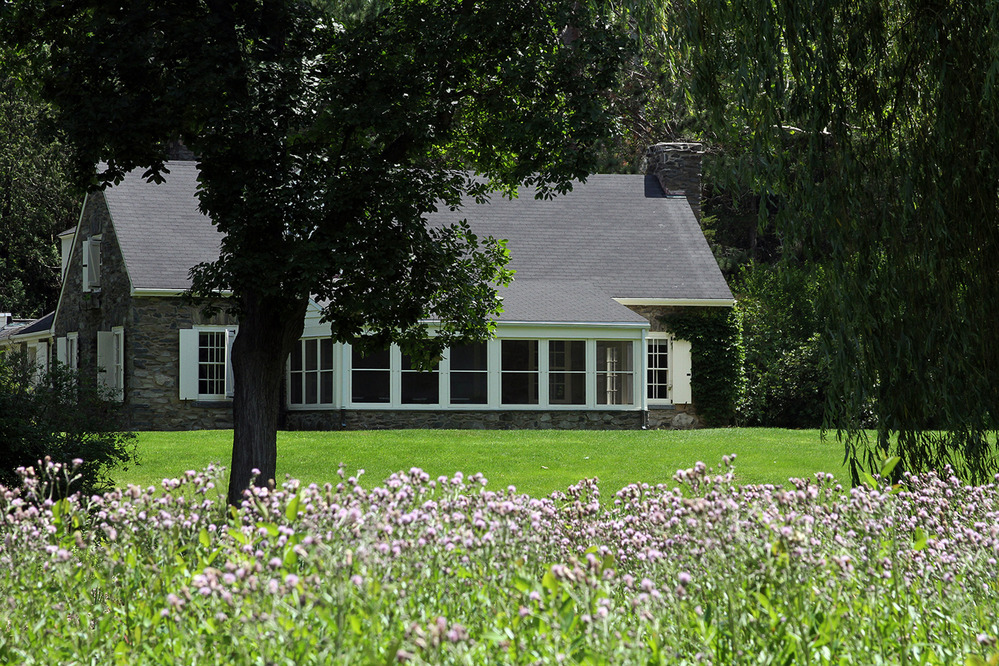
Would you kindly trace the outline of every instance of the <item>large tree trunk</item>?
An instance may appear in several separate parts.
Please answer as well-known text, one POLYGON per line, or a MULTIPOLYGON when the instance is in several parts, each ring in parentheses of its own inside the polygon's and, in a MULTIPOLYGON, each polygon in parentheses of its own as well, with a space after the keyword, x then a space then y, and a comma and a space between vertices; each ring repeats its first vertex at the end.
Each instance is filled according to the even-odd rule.
POLYGON ((251 481, 253 469, 260 470, 255 483, 263 487, 276 477, 276 437, 280 407, 280 394, 286 359, 303 331, 307 300, 288 300, 251 294, 242 299, 238 334, 233 344, 232 361, 234 384, 234 436, 228 498, 229 504, 238 505, 251 481))

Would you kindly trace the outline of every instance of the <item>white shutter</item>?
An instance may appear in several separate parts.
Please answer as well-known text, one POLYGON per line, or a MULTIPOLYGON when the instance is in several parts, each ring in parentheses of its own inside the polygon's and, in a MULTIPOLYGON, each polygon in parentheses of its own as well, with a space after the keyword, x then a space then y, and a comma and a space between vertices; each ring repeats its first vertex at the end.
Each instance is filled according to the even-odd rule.
POLYGON ((179 334, 179 399, 184 400, 197 400, 198 396, 199 335, 196 329, 180 329, 179 334))
POLYGON ((59 364, 64 365, 68 365, 67 346, 67 338, 63 337, 56 337, 56 358, 59 364))
POLYGON ((113 351, 112 349, 113 369, 112 377, 109 377, 109 384, 115 389, 117 398, 121 402, 124 398, 124 329, 121 327, 114 327, 112 331, 113 351))
POLYGON ((66 342, 66 356, 68 365, 73 371, 78 369, 79 350, 78 333, 76 332, 72 332, 67 335, 66 342))
POLYGON ((112 332, 108 331, 97 331, 97 381, 100 386, 112 387, 114 379, 114 345, 112 332))
POLYGON ((234 328, 230 328, 226 330, 226 365, 225 388, 225 393, 226 397, 230 398, 234 397, 234 378, 232 360, 232 348, 238 329, 234 328))
POLYGON ((101 264, 101 242, 100 238, 92 238, 89 244, 89 252, 90 256, 89 263, 89 285, 91 288, 100 286, 101 264))
POLYGON ((42 374, 48 371, 49 367, 49 343, 45 341, 40 341, 37 346, 36 361, 39 373, 42 374))
POLYGON ((90 240, 85 238, 82 242, 81 257, 82 255, 82 291, 90 291, 90 273, 89 269, 90 253, 90 240))
POLYGON ((669 359, 672 370, 672 391, 671 396, 673 404, 688 404, 692 403, 691 390, 691 347, 690 342, 682 340, 672 340, 672 358, 669 359))

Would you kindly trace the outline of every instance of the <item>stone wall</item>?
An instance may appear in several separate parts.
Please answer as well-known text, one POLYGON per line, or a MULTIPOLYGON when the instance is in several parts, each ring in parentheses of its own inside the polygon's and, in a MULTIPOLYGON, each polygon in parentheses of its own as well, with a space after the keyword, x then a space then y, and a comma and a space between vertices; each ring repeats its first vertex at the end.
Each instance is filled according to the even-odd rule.
POLYGON ((676 405, 650 408, 647 413, 647 428, 652 429, 693 429, 703 426, 695 411, 693 405, 687 404, 676 405))
MULTIPOLYGON (((97 331, 110 331, 112 327, 126 325, 131 301, 129 280, 102 191, 88 195, 67 268, 58 316, 54 324, 54 336, 63 338, 69 332, 79 332, 79 366, 82 372, 96 372, 97 358, 97 331), (101 238, 101 263, 100 286, 90 291, 84 291, 82 269, 83 241, 99 234, 101 238)), ((129 342, 126 330, 125 343, 125 358, 129 357, 129 342)))
POLYGON ((656 176, 667 195, 684 195, 699 222, 701 217, 701 158, 704 151, 700 143, 661 143, 648 147, 644 159, 646 167, 644 173, 656 176))
POLYGON ((355 430, 411 428, 440 429, 586 429, 605 430, 638 429, 645 425, 642 411, 554 410, 547 411, 511 410, 496 411, 394 410, 348 410, 289 411, 285 413, 285 428, 291 430, 355 430))
POLYGON ((129 417, 129 427, 138 430, 180 430, 232 428, 232 402, 204 403, 179 400, 179 329, 198 324, 229 324, 233 321, 224 315, 206 319, 197 308, 176 297, 132 297, 129 278, 102 191, 88 195, 79 230, 69 259, 58 317, 54 324, 55 337, 64 337, 69 332, 79 332, 79 367, 83 373, 96 373, 97 353, 97 331, 110 331, 112 327, 122 326, 124 330, 124 398, 129 417), (101 234, 101 265, 100 288, 87 292, 82 289, 82 241, 101 234))
POLYGON ((185 430, 233 428, 232 401, 206 402, 179 400, 179 330, 198 325, 228 325, 236 322, 223 313, 207 319, 198 307, 187 304, 181 297, 137 297, 132 299, 131 321, 126 336, 126 345, 130 352, 127 369, 127 391, 132 427, 138 430, 185 430))

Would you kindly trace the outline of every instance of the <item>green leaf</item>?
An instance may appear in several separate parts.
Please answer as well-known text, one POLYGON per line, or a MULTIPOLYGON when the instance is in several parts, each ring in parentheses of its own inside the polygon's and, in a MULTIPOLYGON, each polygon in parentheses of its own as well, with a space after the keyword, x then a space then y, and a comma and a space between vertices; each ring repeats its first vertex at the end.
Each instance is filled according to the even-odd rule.
POLYGON ((285 516, 288 521, 293 521, 297 518, 300 502, 300 495, 296 494, 289 502, 285 512, 285 516))
POLYGON ((920 527, 916 527, 913 534, 913 548, 916 552, 925 549, 927 542, 927 536, 925 531, 920 527))
POLYGON ((280 532, 277 525, 273 523, 269 522, 260 522, 256 523, 256 528, 266 530, 269 536, 273 538, 278 536, 280 532))
POLYGON ((199 533, 199 542, 203 547, 208 548, 210 545, 210 540, 208 532, 206 528, 202 528, 199 533))
POLYGON ((878 483, 876 479, 868 472, 864 472, 862 475, 862 479, 865 485, 867 485, 870 489, 874 490, 878 488, 878 483))
POLYGON ((248 545, 251 539, 238 528, 234 527, 230 527, 227 531, 230 536, 242 545, 248 545))
POLYGON ((559 582, 550 570, 546 572, 542 578, 542 586, 544 587, 553 593, 557 591, 559 587, 559 582))
POLYGON ((888 478, 901 459, 900 456, 894 456, 884 460, 881 465, 880 474, 881 478, 888 478))

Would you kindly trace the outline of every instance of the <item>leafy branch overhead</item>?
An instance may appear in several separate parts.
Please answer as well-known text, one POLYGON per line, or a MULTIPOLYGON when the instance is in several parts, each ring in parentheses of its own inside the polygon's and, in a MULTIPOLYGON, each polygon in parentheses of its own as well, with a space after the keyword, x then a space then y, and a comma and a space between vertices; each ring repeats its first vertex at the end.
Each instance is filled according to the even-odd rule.
POLYGON ((283 362, 300 333, 309 298, 322 302, 335 340, 354 341, 362 332, 364 351, 395 341, 416 357, 431 360, 447 345, 487 337, 500 303, 494 289, 510 280, 505 247, 498 240, 474 238, 465 227, 428 228, 424 218, 440 206, 457 207, 467 195, 480 201, 496 190, 511 196, 519 184, 536 185, 544 197, 563 191, 595 169, 594 147, 614 129, 610 100, 631 44, 601 6, 589 3, 431 0, 319 4, 303 0, 118 2, 99 0, 63 5, 29 0, 4 7, 1 27, 20 48, 34 57, 47 96, 59 109, 61 127, 78 148, 77 177, 93 186, 108 186, 136 167, 154 181, 169 177, 166 143, 179 139, 198 156, 200 206, 224 234, 219 260, 193 269, 195 293, 229 292, 241 326, 233 348, 236 428, 231 501, 237 501, 253 466, 262 470, 261 483, 274 476, 276 422, 283 362), (435 337, 428 336, 427 319, 440 321, 435 337))
POLYGON ((827 268, 818 303, 828 322, 823 337, 833 385, 828 406, 832 424, 852 434, 847 450, 856 479, 862 469, 877 471, 879 447, 901 456, 900 469, 917 470, 952 463, 970 478, 990 478, 999 464, 988 444, 999 417, 999 349, 993 333, 999 325, 999 276, 994 259, 999 249, 999 118, 995 80, 999 62, 994 3, 949 4, 920 0, 912 3, 767 0, 698 0, 658 4, 683 47, 676 56, 693 65, 690 91, 717 141, 752 157, 745 161, 757 189, 777 205, 760 207, 761 215, 771 215, 788 242, 801 245, 803 258, 821 261, 827 268), (868 446, 860 431, 861 417, 873 405, 878 445, 868 446))

